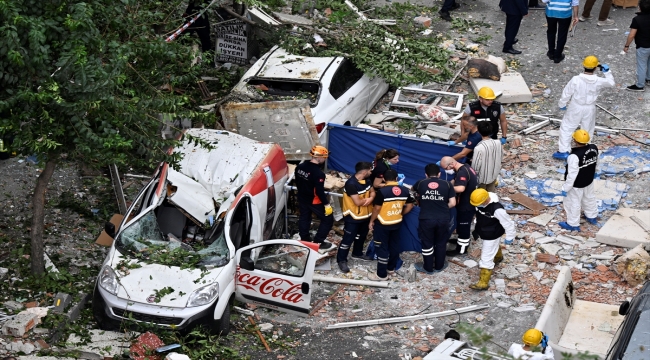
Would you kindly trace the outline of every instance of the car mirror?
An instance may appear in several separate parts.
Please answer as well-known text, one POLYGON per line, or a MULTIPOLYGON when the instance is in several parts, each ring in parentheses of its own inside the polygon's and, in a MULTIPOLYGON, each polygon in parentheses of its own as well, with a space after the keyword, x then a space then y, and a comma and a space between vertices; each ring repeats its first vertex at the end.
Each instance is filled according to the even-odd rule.
POLYGON ((251 258, 249 257, 241 257, 240 262, 239 264, 242 269, 249 271, 253 271, 254 269, 254 264, 251 258))
POLYGON ((115 237, 115 226, 114 224, 110 222, 106 222, 105 225, 104 230, 109 237, 113 238, 115 237))
POLYGON ((310 289, 309 283, 305 282, 303 282, 301 286, 301 290, 303 294, 308 294, 310 289))
POLYGON ((625 301, 620 305, 619 310, 619 314, 624 316, 625 315, 628 313, 630 305, 629 301, 625 301))

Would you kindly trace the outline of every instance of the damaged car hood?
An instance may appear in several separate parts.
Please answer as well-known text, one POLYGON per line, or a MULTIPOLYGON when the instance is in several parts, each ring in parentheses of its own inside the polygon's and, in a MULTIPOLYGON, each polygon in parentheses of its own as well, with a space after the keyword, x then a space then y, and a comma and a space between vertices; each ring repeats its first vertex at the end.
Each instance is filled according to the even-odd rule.
POLYGON ((190 140, 185 141, 174 151, 184 155, 179 164, 179 170, 169 169, 167 181, 176 189, 168 199, 185 212, 198 224, 206 224, 210 218, 228 209, 235 196, 235 190, 246 183, 273 147, 273 143, 262 143, 231 132, 222 132, 206 129, 190 129, 185 133, 191 137, 199 138, 208 143, 214 149, 206 149, 190 140))
POLYGON ((192 292, 201 287, 215 282, 224 267, 212 269, 202 273, 200 269, 184 269, 156 264, 147 264, 139 263, 142 267, 128 270, 127 275, 122 271, 118 271, 120 285, 117 296, 128 301, 147 304, 181 308, 185 307, 192 292))

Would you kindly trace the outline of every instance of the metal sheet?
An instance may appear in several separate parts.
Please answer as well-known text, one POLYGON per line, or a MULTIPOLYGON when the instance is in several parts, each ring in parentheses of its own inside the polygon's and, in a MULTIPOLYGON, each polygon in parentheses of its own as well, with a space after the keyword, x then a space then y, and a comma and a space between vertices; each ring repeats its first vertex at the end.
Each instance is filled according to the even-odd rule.
POLYGON ((291 101, 284 101, 257 103, 232 103, 223 105, 220 109, 225 128, 258 141, 278 143, 284 151, 287 160, 296 161, 310 159, 309 152, 312 146, 319 144, 318 135, 313 120, 308 100, 293 100, 291 101))
POLYGON ((432 90, 425 89, 407 88, 398 88, 392 101, 391 106, 403 107, 410 108, 414 108, 421 103, 410 102, 406 101, 399 101, 402 91, 406 91, 414 93, 429 94, 437 94, 443 96, 453 96, 458 97, 456 104, 452 107, 439 105, 441 109, 450 111, 459 112, 461 111, 463 102, 464 95, 462 94, 447 92, 432 90))

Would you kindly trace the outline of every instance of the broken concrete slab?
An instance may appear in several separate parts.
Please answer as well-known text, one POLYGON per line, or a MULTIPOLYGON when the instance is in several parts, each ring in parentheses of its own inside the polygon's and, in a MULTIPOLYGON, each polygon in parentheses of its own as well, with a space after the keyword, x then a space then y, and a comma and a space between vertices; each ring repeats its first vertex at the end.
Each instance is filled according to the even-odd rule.
POLYGON ((31 329, 40 323, 40 318, 38 314, 30 312, 23 311, 5 323, 2 327, 1 331, 3 335, 9 335, 17 337, 21 337, 31 329))
POLYGON ((503 94, 496 99, 502 103, 526 103, 531 101, 533 97, 531 92, 521 74, 517 72, 509 72, 501 74, 500 81, 495 81, 488 79, 470 77, 469 80, 471 86, 476 94, 480 88, 486 86, 492 88, 496 94, 500 92, 503 94))
POLYGON ((555 214, 556 213, 545 213, 538 216, 528 219, 528 222, 531 222, 539 225, 544 226, 554 218, 555 214))
POLYGON ((127 334, 123 333, 99 330, 90 330, 91 341, 87 344, 83 344, 84 340, 75 334, 71 334, 67 341, 69 349, 94 353, 102 357, 114 357, 121 354, 126 350, 128 350, 131 344, 130 340, 133 334, 127 334))
POLYGON ((550 243, 546 243, 548 244, 544 244, 540 245, 540 248, 546 253, 552 255, 557 255, 558 251, 559 251, 563 248, 561 246, 554 244, 550 243))
POLYGON ((581 244, 581 242, 571 237, 561 234, 557 236, 556 235, 556 240, 565 244, 573 246, 576 245, 581 244))
POLYGON ((635 247, 618 258, 614 263, 613 267, 615 272, 620 275, 631 285, 635 286, 644 283, 647 277, 650 266, 650 256, 647 251, 642 247, 644 246, 640 244, 635 247))
POLYGON ((640 244, 646 248, 650 248, 650 234, 645 231, 642 227, 631 219, 633 215, 647 223, 650 223, 650 210, 640 210, 628 208, 620 208, 609 219, 598 232, 596 235, 596 241, 600 243, 624 247, 633 248, 640 244))

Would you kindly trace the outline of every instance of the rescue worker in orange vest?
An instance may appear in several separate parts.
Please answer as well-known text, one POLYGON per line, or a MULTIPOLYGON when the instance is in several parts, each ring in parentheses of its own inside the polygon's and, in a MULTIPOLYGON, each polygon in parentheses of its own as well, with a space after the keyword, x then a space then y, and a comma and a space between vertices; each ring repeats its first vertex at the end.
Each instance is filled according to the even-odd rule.
POLYGON ((394 272, 399 256, 399 232, 401 225, 403 215, 408 213, 413 207, 414 200, 411 196, 408 188, 399 185, 397 181, 397 171, 390 169, 384 173, 385 186, 378 190, 373 202, 374 206, 369 225, 369 229, 374 232, 374 240, 378 262, 376 273, 372 273, 368 275, 368 279, 374 281, 384 281, 388 279, 388 274, 394 272))
POLYGON ((469 286, 471 288, 477 290, 484 290, 488 289, 491 276, 494 267, 496 263, 500 263, 503 259, 500 243, 500 239, 502 235, 506 234, 506 242, 514 240, 516 233, 516 227, 514 222, 503 207, 498 201, 498 196, 494 193, 489 193, 484 189, 479 188, 473 191, 470 196, 470 204, 476 207, 476 224, 475 228, 482 241, 481 257, 479 262, 480 274, 480 278, 477 283, 469 286))
POLYGON ((320 219, 320 225, 312 242, 319 243, 319 251, 329 251, 335 246, 325 240, 333 225, 334 220, 332 214, 333 210, 325 193, 324 188, 325 174, 320 168, 327 158, 329 153, 325 147, 317 145, 312 147, 310 152, 311 160, 300 163, 295 170, 295 177, 300 214, 298 226, 300 238, 304 241, 311 241, 309 232, 311 224, 312 212, 320 219))
POLYGON ((372 172, 372 164, 369 162, 358 162, 355 167, 356 174, 346 181, 344 188, 342 207, 344 218, 344 233, 337 254, 337 262, 340 269, 344 274, 350 272, 347 262, 348 255, 351 245, 353 245, 352 258, 367 261, 373 260, 368 256, 363 254, 363 245, 369 231, 369 222, 373 207, 373 201, 375 197, 375 192, 373 186, 367 180, 372 172))

